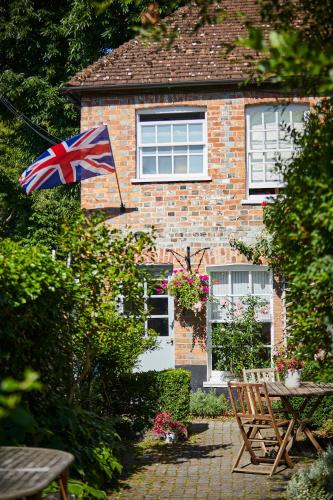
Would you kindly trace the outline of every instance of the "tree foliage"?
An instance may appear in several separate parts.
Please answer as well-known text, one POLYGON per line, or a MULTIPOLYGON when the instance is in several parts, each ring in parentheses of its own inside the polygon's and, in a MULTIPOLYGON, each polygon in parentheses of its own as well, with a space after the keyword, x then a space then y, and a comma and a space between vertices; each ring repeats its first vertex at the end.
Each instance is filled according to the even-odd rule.
MULTIPOLYGON (((48 131, 45 135, 59 142, 79 131, 79 111, 69 99, 60 93, 60 88, 72 75, 96 60, 106 52, 126 41, 133 35, 133 25, 139 23, 141 14, 151 2, 147 0, 116 0, 102 4, 91 0, 60 0, 48 2, 44 0, 16 0, 12 2, 2 2, 0 6, 0 96, 4 96, 22 113, 35 123, 48 131)), ((4 102, 0 101, 0 237, 30 238, 52 247, 58 237, 61 225, 66 221, 75 220, 79 206, 79 188, 67 186, 35 193, 28 198, 22 191, 18 183, 19 174, 42 152, 52 144, 27 127, 20 117, 8 110, 4 102)), ((160 7, 162 13, 178 6, 177 2, 162 1, 160 7)))
POLYGON ((19 444, 38 445, 68 449, 76 456, 76 475, 98 489, 120 470, 118 456, 119 441, 115 429, 108 397, 120 377, 131 372, 141 352, 154 346, 155 332, 145 330, 146 309, 144 301, 144 280, 149 294, 153 282, 146 269, 140 265, 145 255, 152 256, 153 244, 151 235, 143 233, 135 237, 132 233, 122 234, 115 230, 111 231, 100 219, 87 220, 83 216, 63 230, 55 256, 48 248, 7 239, 0 241, 0 303, 2 312, 0 320, 0 370, 2 377, 20 377, 27 366, 39 372, 43 387, 42 392, 29 394, 25 399, 25 413, 18 409, 2 422, 0 440, 1 444, 19 444), (128 313, 119 306, 125 301, 132 305, 128 313))
POLYGON ((268 37, 263 29, 248 23, 248 36, 239 39, 238 43, 254 50, 262 56, 260 62, 253 65, 252 71, 260 79, 267 80, 268 78, 288 89, 298 88, 310 94, 328 93, 332 91, 333 85, 333 3, 329 0, 298 0, 294 2, 288 2, 281 0, 261 0, 259 4, 262 21, 268 24, 269 30, 268 37))

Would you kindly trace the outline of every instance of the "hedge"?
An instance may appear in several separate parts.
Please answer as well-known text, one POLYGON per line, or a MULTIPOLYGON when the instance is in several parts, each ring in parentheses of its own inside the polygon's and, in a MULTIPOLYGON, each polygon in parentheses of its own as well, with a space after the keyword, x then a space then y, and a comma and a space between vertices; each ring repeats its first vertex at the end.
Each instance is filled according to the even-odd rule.
POLYGON ((149 427, 156 413, 163 411, 167 411, 171 413, 174 419, 186 424, 189 420, 190 394, 190 385, 191 375, 189 371, 182 369, 169 369, 160 372, 154 371, 127 374, 118 379, 117 386, 111 389, 109 411, 114 415, 119 415, 124 423, 124 420, 132 430, 136 432, 141 431, 149 427))

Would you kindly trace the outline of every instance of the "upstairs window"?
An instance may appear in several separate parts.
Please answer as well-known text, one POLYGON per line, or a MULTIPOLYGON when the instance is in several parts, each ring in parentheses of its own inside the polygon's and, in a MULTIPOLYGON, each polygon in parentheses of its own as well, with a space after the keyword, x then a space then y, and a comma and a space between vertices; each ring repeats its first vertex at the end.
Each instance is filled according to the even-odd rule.
POLYGON ((282 104, 278 105, 270 104, 272 105, 249 106, 246 110, 247 134, 247 163, 248 197, 262 199, 267 196, 277 193, 284 184, 283 179, 280 173, 276 171, 275 164, 278 159, 289 160, 296 149, 286 129, 288 127, 301 131, 304 125, 304 117, 309 108, 308 105, 298 104, 282 104))
POLYGON ((200 108, 164 108, 156 110, 143 110, 138 113, 138 146, 137 150, 138 164, 138 177, 143 179, 148 178, 164 178, 172 180, 183 179, 194 179, 199 178, 207 174, 206 150, 207 146, 206 119, 206 112, 200 108))

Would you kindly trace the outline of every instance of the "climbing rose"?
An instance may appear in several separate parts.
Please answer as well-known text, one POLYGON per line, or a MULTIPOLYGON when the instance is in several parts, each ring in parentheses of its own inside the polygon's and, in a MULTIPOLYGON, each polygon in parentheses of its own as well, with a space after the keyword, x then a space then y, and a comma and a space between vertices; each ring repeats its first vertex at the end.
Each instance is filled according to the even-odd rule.
POLYGON ((267 206, 267 201, 262 201, 261 205, 264 207, 267 206))

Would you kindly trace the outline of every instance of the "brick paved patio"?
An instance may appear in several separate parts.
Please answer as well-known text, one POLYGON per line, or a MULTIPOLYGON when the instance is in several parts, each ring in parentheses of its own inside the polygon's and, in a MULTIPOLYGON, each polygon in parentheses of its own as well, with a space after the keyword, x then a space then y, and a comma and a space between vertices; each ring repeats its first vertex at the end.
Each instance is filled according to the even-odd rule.
MULTIPOLYGON (((128 498, 157 500, 164 499, 176 500, 187 499, 231 500, 238 499, 250 500, 283 499, 288 478, 292 475, 291 470, 286 470, 281 473, 270 478, 262 475, 244 474, 231 474, 231 464, 239 448, 240 442, 239 433, 234 421, 228 420, 224 422, 216 420, 192 423, 192 435, 189 442, 175 445, 163 445, 151 442, 151 446, 144 443, 136 449, 140 450, 134 456, 131 452, 126 459, 127 464, 117 490, 112 493, 109 499, 115 500, 128 498)), ((293 457, 297 469, 308 463, 310 459, 293 457)))

